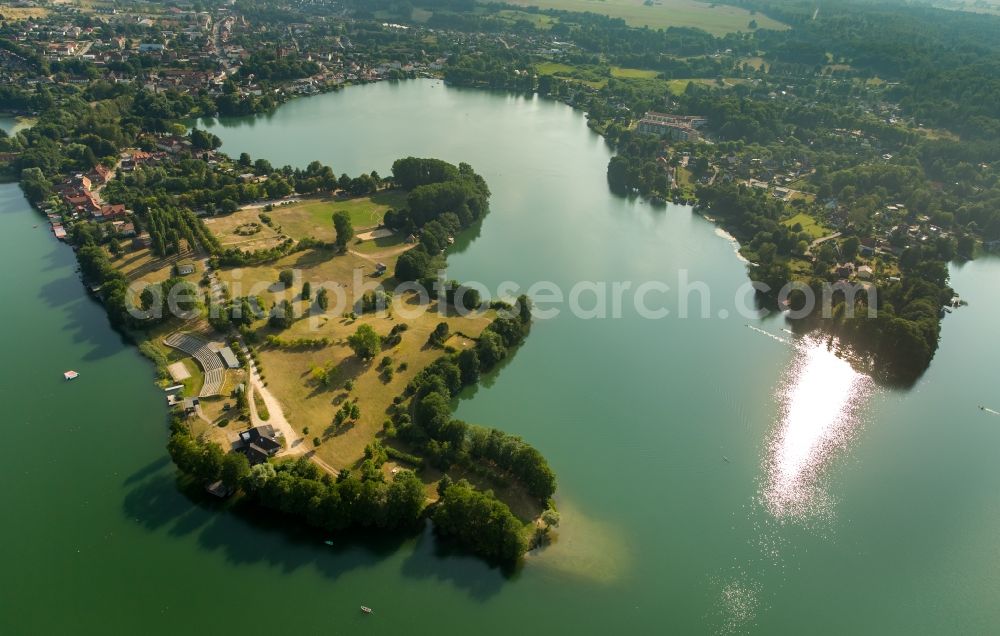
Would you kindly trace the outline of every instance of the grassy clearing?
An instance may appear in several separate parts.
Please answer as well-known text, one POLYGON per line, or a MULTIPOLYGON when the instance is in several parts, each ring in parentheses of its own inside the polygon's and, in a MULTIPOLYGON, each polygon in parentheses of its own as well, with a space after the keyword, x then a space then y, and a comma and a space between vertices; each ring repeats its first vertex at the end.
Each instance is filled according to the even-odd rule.
POLYGON ((685 188, 691 187, 693 183, 693 176, 691 171, 686 168, 678 166, 676 170, 676 177, 677 183, 680 187, 685 188))
POLYGON ((380 255, 387 250, 395 251, 406 246, 405 237, 398 233, 386 237, 382 237, 353 244, 350 249, 361 253, 373 256, 380 255))
POLYGON ((495 16, 508 20, 512 23, 523 21, 531 23, 535 28, 548 29, 556 22, 551 16, 510 9, 512 10, 502 10, 497 12, 495 16))
POLYGON ((654 79, 660 74, 656 71, 641 69, 626 68, 614 66, 612 66, 610 70, 612 77, 623 79, 654 79))
POLYGON ((49 13, 48 9, 40 7, 14 7, 4 4, 0 4, 0 16, 7 20, 16 21, 41 18, 46 17, 49 13))
POLYGON ((814 240, 830 234, 832 232, 816 219, 810 215, 804 212, 800 212, 794 216, 783 221, 784 225, 791 227, 797 224, 801 224, 802 231, 808 233, 814 240))
POLYGON ((760 14, 752 15, 744 9, 689 0, 654 0, 652 6, 646 6, 643 0, 506 0, 509 4, 570 11, 591 12, 625 20, 631 26, 646 26, 656 29, 672 27, 688 27, 699 28, 716 35, 749 30, 749 22, 754 19, 760 28, 784 30, 788 26, 760 14))
POLYGON ((335 237, 332 220, 334 213, 345 210, 350 216, 352 224, 356 230, 375 227, 380 224, 386 211, 405 207, 406 197, 404 192, 397 190, 381 191, 369 197, 346 199, 335 197, 326 197, 306 199, 298 203, 275 207, 269 214, 276 225, 280 225, 284 233, 297 240, 308 237, 332 242, 335 237))
MULTIPOLYGON (((283 332, 274 332, 260 321, 254 326, 261 329, 262 336, 273 333, 286 339, 303 338, 327 338, 331 344, 323 348, 295 350, 260 346, 261 365, 269 388, 279 400, 292 426, 309 439, 317 436, 323 441, 316 450, 320 459, 337 468, 353 466, 363 455, 364 448, 380 431, 392 400, 421 369, 443 354, 442 350, 427 346, 428 337, 439 322, 447 322, 452 332, 465 334, 467 340, 478 336, 492 318, 492 312, 466 317, 439 314, 437 306, 419 307, 413 295, 397 298, 387 315, 361 315, 355 321, 343 315, 351 309, 350 301, 355 297, 355 269, 369 275, 374 265, 365 257, 355 254, 334 255, 324 251, 309 251, 290 255, 271 265, 218 272, 221 278, 229 284, 235 295, 244 295, 250 287, 255 287, 267 306, 283 298, 292 300, 297 310, 304 312, 312 306, 311 302, 299 300, 298 289, 280 293, 274 285, 279 270, 293 268, 301 270, 303 279, 311 281, 314 297, 320 285, 330 290, 329 313, 304 316, 283 332), (359 361, 347 345, 346 338, 362 324, 369 324, 381 335, 387 335, 393 326, 405 322, 408 326, 399 345, 381 353, 370 364, 359 361), (333 417, 345 400, 358 400, 361 416, 352 426, 333 426, 333 417), (318 367, 329 369, 333 378, 325 387, 312 380, 312 370, 318 367), (392 377, 388 378, 379 371, 378 364, 384 355, 391 358, 392 377), (350 391, 345 387, 348 380, 353 383, 350 391), (340 295, 346 300, 338 306, 340 295)), ((364 275, 360 284, 371 285, 380 280, 364 275)), ((394 282, 389 279, 384 282, 390 290, 394 282)))
POLYGON ((769 64, 761 57, 755 56, 742 59, 738 62, 747 65, 755 70, 760 70, 763 68, 766 72, 769 68, 769 64))
POLYGON ((597 89, 603 88, 607 82, 607 78, 594 71, 587 68, 573 66, 561 63, 551 62, 544 62, 536 67, 539 75, 548 75, 557 77, 564 80, 578 82, 597 89))
MULTIPOLYGON (((684 93, 688 85, 693 82, 699 84, 707 86, 720 86, 719 82, 715 79, 703 78, 696 78, 694 79, 675 79, 666 81, 667 88, 673 95, 680 95, 684 93)), ((746 80, 737 78, 724 78, 721 87, 728 88, 741 84, 746 83, 746 80)))
POLYGON ((219 240, 224 247, 237 247, 245 251, 251 251, 273 247, 282 242, 283 238, 276 230, 260 221, 262 210, 254 208, 240 210, 226 216, 208 217, 203 219, 206 225, 219 240), (245 233, 241 234, 240 231, 246 232, 251 224, 257 224, 259 230, 252 234, 245 233))

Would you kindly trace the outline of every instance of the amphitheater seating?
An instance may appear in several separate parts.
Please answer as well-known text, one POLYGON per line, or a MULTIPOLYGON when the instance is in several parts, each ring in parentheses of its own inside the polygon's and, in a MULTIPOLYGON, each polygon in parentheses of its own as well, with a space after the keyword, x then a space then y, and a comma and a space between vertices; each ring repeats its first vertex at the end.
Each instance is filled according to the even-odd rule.
POLYGON ((181 333, 175 333, 164 340, 165 344, 178 349, 194 357, 202 368, 204 372, 204 383, 198 397, 210 397, 220 394, 224 380, 224 366, 218 354, 209 348, 204 340, 193 335, 181 333))

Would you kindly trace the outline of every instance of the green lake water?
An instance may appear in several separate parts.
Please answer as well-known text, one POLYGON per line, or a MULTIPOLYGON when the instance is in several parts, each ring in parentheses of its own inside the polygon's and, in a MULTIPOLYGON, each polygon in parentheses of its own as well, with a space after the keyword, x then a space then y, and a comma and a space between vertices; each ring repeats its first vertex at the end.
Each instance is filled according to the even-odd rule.
POLYGON ((410 154, 470 162, 493 190, 492 211, 479 229, 459 238, 448 264, 451 277, 496 285, 549 280, 568 291, 579 280, 677 283, 680 271, 711 289, 711 318, 679 319, 677 294, 651 293, 650 302, 673 310, 658 321, 639 316, 626 292, 620 319, 581 319, 568 313, 540 321, 509 363, 458 403, 458 417, 522 435, 548 457, 559 477, 557 500, 564 521, 559 540, 510 578, 474 559, 444 553, 429 532, 400 542, 356 542, 329 549, 314 536, 192 501, 177 489, 166 452, 165 406, 148 364, 109 329, 101 307, 88 299, 76 277, 72 251, 57 243, 14 185, 0 185, 0 232, 6 269, 0 395, 6 404, 8 452, 0 472, 8 487, 0 543, 7 583, 0 607, 0 633, 320 633, 527 633, 984 634, 1000 630, 1000 461, 1000 418, 978 407, 1000 408, 999 260, 984 259, 952 268, 953 285, 970 304, 945 319, 940 349, 927 374, 909 391, 879 388, 811 340, 794 340, 779 317, 751 321, 737 316, 734 300, 747 277, 732 243, 685 207, 656 208, 609 194, 604 177, 609 151, 580 113, 554 102, 417 82, 375 84, 288 103, 271 116, 209 124, 228 151, 301 167, 315 158, 352 175, 375 169, 386 175, 393 159, 410 154), (72 384, 60 377, 69 368, 82 373, 72 384), (376 608, 372 617, 358 613, 360 603, 376 608))

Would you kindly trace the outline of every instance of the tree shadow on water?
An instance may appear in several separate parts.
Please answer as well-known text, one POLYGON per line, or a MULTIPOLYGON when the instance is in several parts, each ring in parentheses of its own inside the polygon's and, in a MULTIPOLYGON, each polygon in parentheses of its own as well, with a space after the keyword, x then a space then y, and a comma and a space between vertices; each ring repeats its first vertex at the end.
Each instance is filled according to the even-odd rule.
POLYGON ((342 532, 327 532, 312 528, 297 520, 244 501, 222 501, 204 492, 203 488, 178 476, 167 458, 150 463, 126 478, 125 484, 131 487, 123 501, 123 513, 132 521, 151 532, 164 532, 174 538, 193 537, 200 548, 219 555, 235 566, 265 565, 288 573, 310 566, 332 581, 351 571, 366 569, 404 549, 413 551, 402 568, 405 576, 418 579, 437 578, 469 592, 473 598, 484 600, 499 592, 506 575, 473 557, 450 551, 433 537, 428 524, 411 532, 385 533, 370 529, 342 532))
POLYGON ((519 577, 520 566, 513 566, 490 564, 470 553, 436 536, 430 523, 427 523, 414 548, 401 569, 402 575, 417 579, 432 579, 449 583, 459 589, 466 591, 471 598, 480 601, 486 601, 496 595, 504 585, 519 577))

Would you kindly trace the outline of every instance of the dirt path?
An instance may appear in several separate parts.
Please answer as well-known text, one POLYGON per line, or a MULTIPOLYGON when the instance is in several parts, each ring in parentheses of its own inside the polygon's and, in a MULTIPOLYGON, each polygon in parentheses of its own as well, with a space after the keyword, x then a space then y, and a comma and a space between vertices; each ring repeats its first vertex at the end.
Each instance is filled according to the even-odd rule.
MULTIPOLYGON (((247 354, 248 371, 250 379, 249 383, 252 389, 260 396, 267 408, 269 417, 266 421, 260 418, 252 395, 247 396, 252 426, 271 425, 276 431, 281 433, 286 442, 286 449, 278 454, 285 456, 300 455, 306 451, 305 439, 298 435, 287 420, 278 401, 263 384, 260 378, 258 369, 252 359, 247 354)), ((241 345, 247 350, 241 340, 241 345)))

